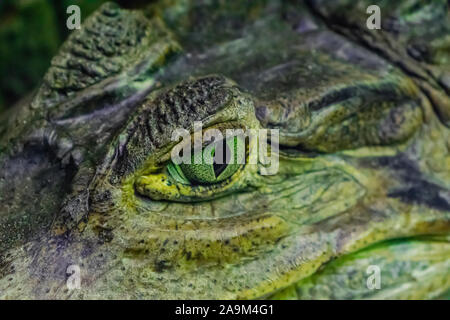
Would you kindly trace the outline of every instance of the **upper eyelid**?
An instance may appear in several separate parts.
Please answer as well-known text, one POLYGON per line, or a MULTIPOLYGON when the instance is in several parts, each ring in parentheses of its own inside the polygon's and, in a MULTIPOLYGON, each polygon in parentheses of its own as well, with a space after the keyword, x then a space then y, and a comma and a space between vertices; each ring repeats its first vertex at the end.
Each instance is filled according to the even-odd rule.
MULTIPOLYGON (((244 129, 244 127, 238 123, 234 121, 229 121, 225 122, 222 122, 218 124, 214 124, 208 127, 204 128, 202 128, 202 140, 204 136, 205 131, 212 129, 217 129, 221 131, 226 131, 224 130, 231 129, 244 129)), ((179 144, 183 143, 183 139, 179 139, 181 140, 177 143, 176 143, 159 157, 160 161, 156 162, 162 165, 166 163, 171 160, 170 157, 172 151, 175 147, 181 145, 179 144)), ((190 138, 191 144, 192 144, 194 133, 195 132, 191 132, 190 134, 191 140, 190 138)), ((202 150, 205 146, 205 142, 203 140, 202 142, 202 150)), ((223 138, 226 138, 226 133, 222 132, 223 138)))

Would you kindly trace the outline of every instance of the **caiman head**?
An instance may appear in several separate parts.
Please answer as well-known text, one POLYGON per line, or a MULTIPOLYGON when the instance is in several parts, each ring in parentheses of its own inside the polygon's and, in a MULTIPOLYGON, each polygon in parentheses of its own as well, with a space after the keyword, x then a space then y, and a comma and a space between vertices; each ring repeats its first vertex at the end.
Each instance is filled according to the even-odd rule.
POLYGON ((450 288, 450 146, 448 81, 449 73, 448 9, 445 0, 426 5, 382 4, 389 17, 379 30, 368 30, 365 25, 367 0, 351 6, 345 1, 313 1, 189 2, 160 1, 141 10, 125 10, 107 3, 84 22, 81 29, 73 32, 55 57, 40 87, 0 119, 0 298, 143 298, 147 299, 258 298, 434 298, 450 288), (241 130, 245 135, 216 141, 213 149, 202 141, 189 157, 199 163, 175 163, 172 152, 211 131, 223 134, 230 129, 241 130), (200 159, 207 154, 213 155, 219 148, 244 152, 243 163, 208 163, 200 159), (371 286, 371 269, 381 272, 380 288, 371 286), (76 269, 81 279, 76 289, 69 287, 73 274, 76 269), (427 58, 409 53, 420 45, 427 58), (250 160, 254 150, 269 156, 250 160), (267 133, 252 138, 245 132, 267 133), (431 21, 437 26, 429 30, 425 25, 431 21))

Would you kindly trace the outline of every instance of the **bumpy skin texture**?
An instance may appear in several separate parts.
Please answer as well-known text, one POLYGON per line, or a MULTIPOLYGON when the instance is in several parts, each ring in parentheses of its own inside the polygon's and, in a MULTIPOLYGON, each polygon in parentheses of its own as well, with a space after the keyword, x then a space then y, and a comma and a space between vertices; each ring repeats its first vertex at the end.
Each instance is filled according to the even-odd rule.
POLYGON ((304 3, 296 1, 160 1, 139 11, 125 11, 110 3, 103 6, 69 37, 33 97, 0 118, 0 298, 56 298, 61 299, 126 298, 166 299, 181 298, 437 298, 449 288, 450 268, 450 185, 448 67, 448 9, 445 1, 435 1, 423 6, 420 1, 407 1, 406 10, 381 0, 378 4, 390 12, 389 21, 407 25, 401 31, 384 24, 382 30, 366 31, 364 22, 351 18, 366 2, 347 10, 347 1, 310 1, 304 3), (171 150, 177 143, 170 138, 177 127, 193 131, 193 121, 203 121, 203 128, 280 129, 279 169, 276 175, 262 175, 263 164, 247 164, 226 180, 212 185, 179 185, 167 170, 171 150), (381 290, 370 290, 366 284, 366 270, 371 264, 381 267, 381 290), (419 62, 416 54, 402 59, 414 42, 433 37, 433 41, 420 44, 432 57, 419 62), (67 290, 68 266, 76 264, 81 270, 81 289, 67 290), (437 25, 433 30, 415 25, 423 18, 437 25))

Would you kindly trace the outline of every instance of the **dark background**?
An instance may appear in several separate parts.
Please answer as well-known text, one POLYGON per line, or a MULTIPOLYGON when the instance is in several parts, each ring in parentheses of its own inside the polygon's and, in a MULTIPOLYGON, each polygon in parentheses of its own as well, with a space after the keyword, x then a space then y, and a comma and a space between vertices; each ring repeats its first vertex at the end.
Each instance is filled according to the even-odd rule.
MULTIPOLYGON (((81 23, 97 8, 106 1, 102 0, 0 0, 0 112, 10 107, 17 101, 35 88, 49 66, 51 59, 70 32, 66 26, 66 21, 69 16, 66 12, 68 5, 77 4, 81 10, 81 23)), ((126 8, 133 8, 142 6, 151 1, 139 0, 119 0, 113 1, 126 8)))

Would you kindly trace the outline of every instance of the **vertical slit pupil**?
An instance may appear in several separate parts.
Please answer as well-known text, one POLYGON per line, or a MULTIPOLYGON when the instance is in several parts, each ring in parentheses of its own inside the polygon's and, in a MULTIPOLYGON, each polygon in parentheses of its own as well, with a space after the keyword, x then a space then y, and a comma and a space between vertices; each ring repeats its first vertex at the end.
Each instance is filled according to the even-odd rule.
POLYGON ((226 143, 226 142, 225 138, 223 140, 217 143, 216 146, 215 150, 213 152, 213 167, 216 178, 225 170, 229 163, 230 151, 226 143))

